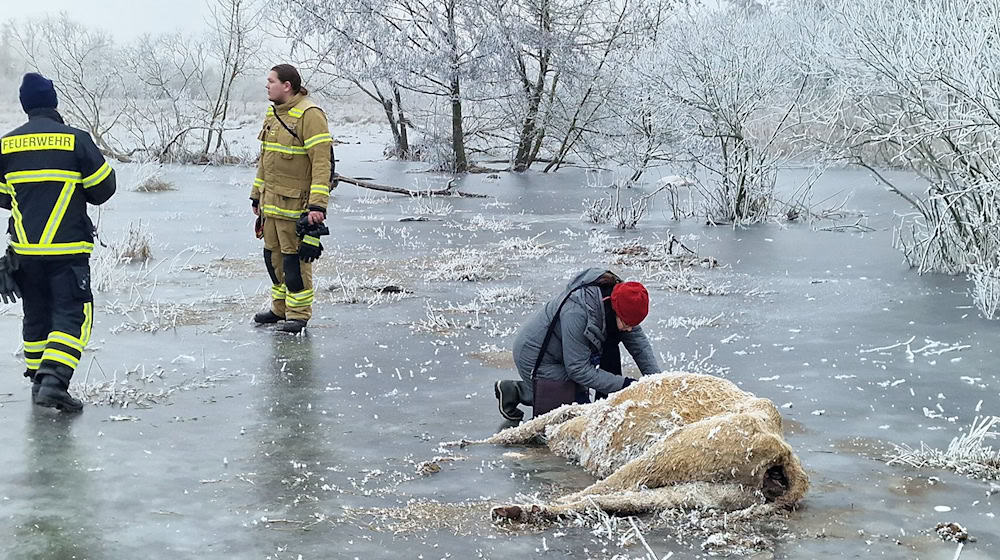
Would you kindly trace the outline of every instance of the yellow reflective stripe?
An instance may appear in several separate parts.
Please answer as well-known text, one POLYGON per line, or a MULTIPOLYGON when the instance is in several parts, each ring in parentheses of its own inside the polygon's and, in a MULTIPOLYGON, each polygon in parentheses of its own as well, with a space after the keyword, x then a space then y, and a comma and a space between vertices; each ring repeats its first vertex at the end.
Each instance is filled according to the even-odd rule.
POLYGON ((41 362, 41 358, 25 358, 26 368, 30 370, 36 370, 40 368, 41 362))
POLYGON ((295 210, 285 209, 272 205, 265 205, 260 206, 262 213, 278 216, 281 216, 296 219, 302 215, 303 211, 298 209, 295 210))
POLYGON ((307 149, 311 148, 321 143, 328 142, 332 142, 332 136, 328 133, 322 133, 312 137, 308 139, 304 142, 304 147, 307 149))
POLYGON ((277 300, 281 300, 285 299, 287 290, 285 285, 276 285, 272 286, 271 292, 272 298, 277 300))
POLYGON ((288 146, 278 143, 262 141, 262 146, 265 151, 269 151, 289 154, 294 155, 304 155, 307 153, 305 148, 296 146, 288 146))
POLYGON ((296 118, 300 118, 304 115, 304 110, 296 107, 292 107, 294 108, 289 109, 288 114, 290 116, 296 118))
POLYGON ((27 242, 27 236, 23 226, 23 217, 19 209, 16 197, 12 197, 12 206, 11 211, 14 222, 15 233, 17 240, 11 240, 11 246, 15 245, 19 241, 27 242))
POLYGON ((6 194, 13 195, 14 191, 12 187, 6 184, 7 183, 0 182, 0 194, 6 194))
POLYGON ((81 333, 79 338, 83 346, 86 346, 89 342, 91 336, 93 320, 93 306, 92 302, 86 302, 84 305, 84 321, 81 327, 81 333))
POLYGON ((21 135, 9 136, 2 139, 2 146, 0 146, 0 153, 5 154, 27 151, 54 150, 73 151, 75 148, 75 136, 72 134, 60 133, 37 133, 21 135))
POLYGON ((39 240, 39 244, 51 244, 61 224, 75 189, 75 184, 67 181, 64 185, 49 217, 39 240))
POLYGON ((79 172, 73 171, 54 169, 42 169, 40 170, 33 170, 10 172, 6 174, 6 179, 8 184, 12 185, 20 183, 49 181, 64 182, 68 181, 75 182, 82 182, 82 176, 79 172))
POLYGON ((261 178, 255 178, 253 184, 254 186, 259 187, 264 185, 264 180, 261 178))
POLYGON ((106 161, 97 171, 82 180, 84 188, 89 188, 98 184, 109 176, 111 172, 111 168, 106 161))
POLYGON ((315 246, 319 246, 320 240, 316 237, 307 235, 303 237, 302 242, 309 245, 315 246))
POLYGON ((42 361, 54 361, 68 366, 74 369, 76 369, 79 364, 80 359, 67 353, 51 348, 47 348, 42 357, 42 361))
POLYGON ((310 305, 314 302, 314 290, 305 290, 300 292, 287 294, 286 299, 286 305, 290 307, 302 307, 310 305))
POLYGON ((82 352, 85 346, 84 342, 80 339, 69 334, 57 331, 54 331, 49 334, 48 342, 56 342, 77 350, 82 352))
POLYGON ((325 185, 318 184, 314 184, 310 186, 310 192, 313 194, 318 194, 325 195, 329 196, 331 190, 329 186, 325 185))
POLYGON ((274 115, 274 110, 273 106, 270 106, 267 108, 266 115, 270 116, 274 115))
POLYGON ((40 341, 23 341, 24 351, 29 352, 41 352, 44 350, 47 340, 42 340, 40 341))
POLYGON ((92 253, 93 248, 93 243, 87 242, 56 243, 42 244, 22 243, 11 241, 10 245, 17 254, 26 255, 57 255, 80 254, 92 253))

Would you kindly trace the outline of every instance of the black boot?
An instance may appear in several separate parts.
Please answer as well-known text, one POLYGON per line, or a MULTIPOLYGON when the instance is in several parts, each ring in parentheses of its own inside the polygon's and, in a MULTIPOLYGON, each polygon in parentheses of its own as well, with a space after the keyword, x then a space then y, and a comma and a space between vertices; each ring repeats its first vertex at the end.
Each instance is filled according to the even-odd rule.
POLYGON ((301 319, 288 319, 274 330, 294 334, 299 334, 306 326, 308 321, 301 319))
POLYGON ((31 392, 32 398, 32 403, 34 401, 39 389, 41 378, 36 376, 36 370, 27 369, 24 374, 24 377, 29 378, 32 382, 31 392))
POLYGON ((495 395, 498 400, 499 410, 501 414, 505 419, 516 422, 523 419, 524 413, 518 407, 521 401, 519 393, 519 387, 517 382, 512 380, 502 380, 495 383, 495 395))
POLYGON ((270 324, 285 320, 285 318, 275 314, 269 308, 269 310, 256 313, 253 318, 254 321, 259 324, 270 324))
POLYGON ((71 396, 68 392, 68 382, 65 382, 57 376, 49 374, 37 373, 35 379, 41 378, 40 382, 36 384, 38 390, 34 397, 34 404, 40 406, 52 408, 67 412, 80 412, 83 407, 83 403, 79 400, 71 396))

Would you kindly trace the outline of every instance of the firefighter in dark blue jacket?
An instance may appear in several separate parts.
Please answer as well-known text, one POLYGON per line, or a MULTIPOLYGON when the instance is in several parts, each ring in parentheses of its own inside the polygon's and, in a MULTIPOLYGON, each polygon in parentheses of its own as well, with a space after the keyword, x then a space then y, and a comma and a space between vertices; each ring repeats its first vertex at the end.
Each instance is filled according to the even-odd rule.
POLYGON ((5 257, 23 301, 23 343, 27 377, 33 379, 32 396, 34 404, 70 412, 81 411, 83 404, 68 393, 69 383, 90 337, 93 320, 93 299, 90 286, 89 256, 93 249, 94 227, 87 214, 87 204, 103 204, 116 192, 115 175, 88 133, 65 125, 57 110, 57 96, 51 81, 36 73, 24 75, 19 98, 29 120, 0 139, 0 206, 11 211, 8 230, 11 240, 5 257))

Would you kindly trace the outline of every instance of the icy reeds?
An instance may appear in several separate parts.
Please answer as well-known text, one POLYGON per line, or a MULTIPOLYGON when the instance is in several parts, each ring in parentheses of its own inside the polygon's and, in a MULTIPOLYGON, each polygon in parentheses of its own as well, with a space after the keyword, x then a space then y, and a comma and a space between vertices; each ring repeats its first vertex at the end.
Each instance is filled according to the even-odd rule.
POLYGON ((395 303, 406 297, 410 292, 401 287, 387 276, 362 274, 355 276, 345 276, 338 271, 336 283, 329 287, 335 303, 364 304, 370 307, 384 304, 395 303))
POLYGON ((970 291, 975 305, 987 319, 996 319, 1000 310, 1000 267, 995 266, 971 265, 967 274, 974 285, 970 291))
POLYGON ((888 465, 903 464, 918 468, 935 468, 952 470, 960 474, 983 480, 1000 480, 1000 449, 995 450, 990 446, 984 446, 984 440, 997 438, 998 433, 995 428, 1000 422, 1000 417, 996 416, 976 417, 967 431, 952 439, 947 449, 943 451, 928 446, 922 442, 919 449, 913 449, 906 445, 896 445, 895 453, 887 461, 888 465))

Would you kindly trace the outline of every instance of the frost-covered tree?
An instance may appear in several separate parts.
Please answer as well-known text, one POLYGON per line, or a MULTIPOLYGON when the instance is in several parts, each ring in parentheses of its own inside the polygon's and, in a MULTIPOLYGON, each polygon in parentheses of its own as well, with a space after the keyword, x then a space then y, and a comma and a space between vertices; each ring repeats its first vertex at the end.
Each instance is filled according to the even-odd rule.
POLYGON ((199 39, 178 34, 144 35, 122 49, 122 56, 127 74, 127 87, 131 95, 124 100, 129 108, 122 123, 132 143, 151 158, 160 161, 192 160, 186 140, 193 130, 204 131, 213 129, 205 111, 198 109, 193 95, 201 89, 200 81, 204 74, 207 58, 204 45, 199 39))
POLYGON ((70 121, 89 132, 105 155, 128 161, 130 156, 115 138, 113 130, 124 116, 127 109, 121 98, 126 97, 120 53, 110 36, 104 31, 88 28, 71 20, 65 13, 55 17, 47 17, 20 22, 11 28, 15 47, 19 50, 29 67, 52 78, 60 96, 60 106, 70 121))
POLYGON ((579 12, 580 24, 571 38, 572 48, 564 51, 559 61, 560 73, 559 87, 552 99, 550 126, 552 130, 552 157, 543 171, 557 171, 571 154, 578 153, 586 160, 596 162, 604 158, 599 130, 610 130, 605 121, 614 118, 614 112, 609 104, 615 97, 614 92, 623 86, 627 63, 647 44, 657 40, 657 33, 665 14, 673 3, 659 0, 602 0, 587 6, 587 10, 579 12))
POLYGON ((840 53, 835 74, 843 108, 839 121, 845 140, 845 155, 879 175, 891 190, 905 199, 916 210, 916 218, 904 221, 896 239, 910 263, 921 272, 973 273, 978 291, 994 290, 1000 283, 1000 132, 1000 73, 995 62, 1000 58, 1000 2, 975 0, 928 0, 920 2, 901 0, 868 0, 862 3, 845 0, 833 4, 828 11, 842 30, 832 51, 840 53), (877 170, 883 165, 906 167, 923 176, 930 185, 925 193, 913 193, 889 181, 877 170))
POLYGON ((799 14, 761 10, 734 9, 722 11, 689 10, 663 30, 650 62, 638 67, 643 79, 653 84, 660 95, 655 115, 666 125, 658 133, 673 136, 677 157, 696 167, 698 188, 706 200, 708 217, 717 222, 744 224, 767 220, 774 210, 774 190, 777 171, 784 163, 801 155, 801 133, 818 117, 809 111, 822 108, 823 75, 816 75, 810 66, 813 53, 809 34, 803 32, 799 14))
POLYGON ((408 129, 412 127, 404 107, 404 98, 400 82, 409 73, 397 63, 392 54, 401 51, 403 47, 397 43, 402 36, 384 19, 362 17, 359 13, 344 9, 328 12, 319 4, 284 1, 272 5, 272 19, 281 36, 291 41, 289 47, 299 64, 311 73, 329 78, 331 87, 336 87, 338 80, 350 84, 377 102, 382 107, 394 144, 386 150, 387 155, 410 160, 417 155, 411 149, 408 129))
MULTIPOLYGON (((357 64, 357 81, 388 78, 389 85, 414 94, 433 97, 441 103, 428 103, 432 108, 446 106, 445 127, 449 141, 447 161, 439 162, 443 167, 462 173, 468 169, 464 108, 466 80, 478 81, 484 71, 492 25, 478 2, 471 0, 446 0, 435 2, 420 0, 307 0, 278 4, 281 11, 296 19, 293 36, 313 45, 312 52, 323 56, 317 60, 329 67, 357 64), (365 58, 346 60, 358 51, 365 53, 365 58)), ((394 92, 391 98, 398 103, 394 92)), ((390 98, 383 94, 381 100, 390 98)))
POLYGON ((248 74, 259 62, 258 58, 263 40, 261 8, 254 0, 211 0, 209 5, 211 14, 204 52, 208 54, 208 64, 204 67, 215 71, 201 76, 198 83, 203 89, 203 110, 206 114, 208 123, 202 158, 206 159, 220 149, 223 143, 223 134, 228 123, 234 88, 239 80, 248 74))

